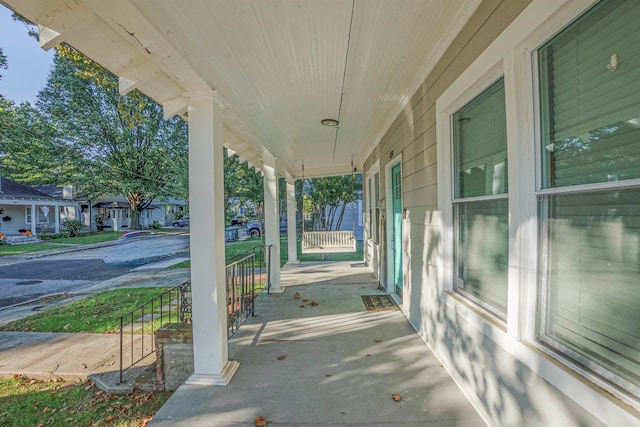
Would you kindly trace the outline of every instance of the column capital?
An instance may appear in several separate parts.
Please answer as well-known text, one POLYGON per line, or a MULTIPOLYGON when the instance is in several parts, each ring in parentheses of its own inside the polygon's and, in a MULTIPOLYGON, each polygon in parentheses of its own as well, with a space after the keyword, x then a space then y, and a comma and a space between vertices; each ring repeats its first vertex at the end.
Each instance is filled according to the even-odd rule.
POLYGON ((218 105, 223 110, 227 108, 227 104, 222 96, 219 91, 215 90, 204 90, 202 91, 193 91, 183 92, 182 96, 187 102, 191 99, 206 98, 212 98, 218 105))

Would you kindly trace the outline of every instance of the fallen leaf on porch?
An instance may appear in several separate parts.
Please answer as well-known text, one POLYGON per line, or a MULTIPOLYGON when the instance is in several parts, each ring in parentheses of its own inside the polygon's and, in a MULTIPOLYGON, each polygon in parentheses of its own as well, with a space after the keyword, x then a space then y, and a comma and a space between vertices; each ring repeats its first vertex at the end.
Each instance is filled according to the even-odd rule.
POLYGON ((391 395, 393 396, 392 397, 394 401, 399 402, 403 399, 402 398, 399 394, 395 393, 391 395))
POLYGON ((316 301, 312 301, 311 304, 311 306, 318 306, 318 303, 316 301))
POLYGON ((284 360, 288 357, 286 355, 282 355, 278 357, 277 360, 284 360))
POLYGON ((259 426, 263 427, 267 425, 267 421, 261 416, 259 416, 255 419, 254 424, 255 426, 259 426))
POLYGON ((294 294, 294 298, 296 299, 300 299, 301 298, 301 294, 297 292, 294 294))
POLYGON ((298 306, 301 308, 305 308, 307 306, 303 305, 298 306))
POLYGON ((310 300, 307 298, 302 299, 303 302, 307 302, 310 300))
POLYGON ((375 342, 379 343, 383 341, 381 340, 383 339, 377 338, 376 337, 375 342))

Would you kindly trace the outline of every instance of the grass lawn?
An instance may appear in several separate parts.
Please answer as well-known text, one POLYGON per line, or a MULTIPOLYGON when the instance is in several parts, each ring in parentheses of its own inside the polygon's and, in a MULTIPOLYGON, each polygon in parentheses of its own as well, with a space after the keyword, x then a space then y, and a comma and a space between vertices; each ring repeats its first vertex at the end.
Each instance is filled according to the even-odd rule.
POLYGON ((139 392, 127 395, 110 395, 96 388, 92 382, 39 381, 20 376, 10 379, 0 379, 0 426, 48 426, 78 426, 107 425, 117 427, 144 427, 170 396, 171 392, 149 393, 139 392))
POLYGON ((117 232, 100 232, 94 234, 84 235, 76 237, 51 239, 41 243, 14 245, 0 245, 0 256, 17 255, 27 253, 36 252, 44 250, 60 248, 62 245, 91 244, 114 240, 121 237, 123 233, 117 232))
MULTIPOLYGON (((249 253, 256 253, 256 267, 265 267, 263 251, 261 250, 262 242, 262 238, 250 238, 246 240, 230 243, 225 246, 226 262, 227 265, 244 254, 249 253)), ((299 261, 363 261, 363 251, 361 250, 351 253, 334 253, 326 254, 326 259, 322 259, 321 254, 301 254, 301 242, 297 242, 299 261)), ((288 258, 288 246, 286 237, 281 237, 280 242, 280 258, 281 266, 287 262, 288 258)), ((186 260, 172 266, 169 268, 190 268, 190 261, 186 260)))
POLYGON ((36 243, 32 244, 12 245, 0 245, 0 256, 18 255, 21 254, 40 251, 50 249, 60 248, 60 246, 55 244, 47 243, 36 243))
POLYGON ((97 233, 78 236, 77 237, 61 238, 50 240, 51 243, 68 244, 72 245, 77 244, 91 244, 98 243, 115 240, 122 237, 123 233, 119 232, 99 232, 97 233))
POLYGON ((148 301, 164 292, 167 288, 129 288, 107 291, 81 299, 65 305, 49 309, 25 318, 14 321, 2 326, 0 330, 11 331, 56 332, 73 332, 102 333, 111 332, 119 330, 119 316, 131 311, 139 305, 148 301))

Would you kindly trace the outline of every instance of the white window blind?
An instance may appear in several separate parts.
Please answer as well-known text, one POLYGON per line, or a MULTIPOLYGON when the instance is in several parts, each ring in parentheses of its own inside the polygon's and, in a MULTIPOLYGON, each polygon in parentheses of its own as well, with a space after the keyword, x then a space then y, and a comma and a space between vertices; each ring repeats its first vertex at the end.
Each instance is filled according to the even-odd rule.
POLYGON ((551 196, 545 202, 547 235, 547 286, 543 338, 558 343, 579 360, 595 362, 640 387, 640 190, 636 189, 551 196))
POLYGON ((540 93, 542 187, 552 191, 540 196, 542 281, 540 340, 627 391, 640 397, 640 188, 616 186, 615 182, 640 178, 640 42, 640 2, 632 0, 612 0, 599 3, 538 50, 540 93), (582 185, 610 183, 595 191, 582 185), (562 192, 554 189, 564 187, 562 192))
POLYGON ((454 170, 455 192, 454 211, 456 235, 455 251, 456 269, 456 290, 502 319, 506 318, 507 308, 508 250, 508 197, 506 119, 504 80, 500 79, 454 114, 452 118, 454 145, 454 170), (483 199, 470 199, 479 197, 483 199))
POLYGON ((640 33, 637 28, 640 15, 640 2, 632 0, 603 1, 539 50, 539 64, 542 129, 543 187, 548 188, 640 178, 640 109, 638 103, 640 96, 640 33))
POLYGON ((455 144, 454 159, 456 167, 456 174, 455 197, 460 198, 508 193, 506 134, 506 114, 504 84, 504 80, 500 79, 476 98, 454 114, 453 121, 455 144))

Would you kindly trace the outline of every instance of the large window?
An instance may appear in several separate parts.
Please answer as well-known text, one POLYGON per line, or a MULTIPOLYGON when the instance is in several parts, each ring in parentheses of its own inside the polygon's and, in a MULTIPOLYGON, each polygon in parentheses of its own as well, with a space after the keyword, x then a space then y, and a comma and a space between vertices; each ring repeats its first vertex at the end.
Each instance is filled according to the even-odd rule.
POLYGON ((541 279, 539 335, 542 342, 625 389, 640 391, 640 42, 640 2, 634 0, 602 1, 539 49, 537 54, 539 82, 541 136, 540 159, 541 190, 538 194, 541 231, 541 279))
MULTIPOLYGON (((45 215, 45 214, 42 207, 36 207, 36 212, 38 213, 37 220, 38 223, 47 223, 48 221, 48 215, 45 215)), ((31 224, 32 219, 31 218, 31 207, 27 206, 26 209, 25 218, 27 225, 31 224)), ((45 207, 44 209, 48 212, 49 208, 45 207)))
POLYGON ((508 231, 508 196, 506 120, 504 82, 502 78, 451 116, 454 142, 454 200, 456 283, 456 290, 505 320, 507 309, 508 231))

